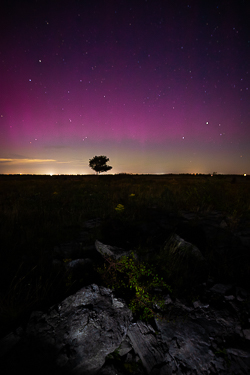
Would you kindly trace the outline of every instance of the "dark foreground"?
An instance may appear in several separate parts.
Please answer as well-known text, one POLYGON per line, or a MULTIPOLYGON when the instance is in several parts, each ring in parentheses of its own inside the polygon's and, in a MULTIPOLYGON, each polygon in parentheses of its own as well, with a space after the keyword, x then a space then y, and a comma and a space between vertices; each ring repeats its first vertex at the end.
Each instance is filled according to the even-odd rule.
MULTIPOLYGON (((163 286, 159 288, 166 308, 162 313, 164 318, 174 315, 174 322, 183 315, 183 307, 178 306, 178 300, 188 308, 191 315, 196 314, 199 308, 206 313, 204 306, 210 305, 217 310, 234 309, 233 317, 224 312, 211 320, 224 320, 228 326, 240 324, 238 331, 226 333, 226 343, 215 346, 222 357, 232 355, 232 349, 248 353, 247 338, 249 327, 250 221, 250 198, 248 177, 238 176, 140 176, 120 175, 114 176, 39 177, 25 176, 0 176, 1 264, 1 299, 0 303, 1 337, 21 326, 24 331, 31 312, 37 310, 46 312, 50 306, 57 304, 82 288, 91 284, 112 288, 117 298, 121 298, 130 306, 136 295, 136 287, 143 287, 149 295, 148 311, 152 311, 152 317, 139 303, 135 306, 133 316, 135 320, 146 318, 156 332, 155 317, 159 312, 153 303, 155 293, 154 284, 150 277, 142 279, 137 275, 134 284, 131 276, 141 269, 138 263, 118 275, 110 271, 110 261, 106 260, 96 251, 95 241, 137 252, 140 263, 144 262, 154 277, 159 277, 171 290, 163 286), (200 258, 188 257, 188 251, 178 253, 170 242, 175 234, 195 247, 194 253, 199 254, 200 258), (245 343, 233 348, 229 341, 234 338, 245 343), (131 285, 132 291, 121 285, 121 281, 131 285), (171 302, 168 307, 165 298, 169 298, 171 302)), ((217 325, 217 333, 223 334, 217 325)), ((179 347, 183 339, 179 336, 179 347)), ((115 264, 116 270, 121 266, 115 264)))
MULTIPOLYGON (((175 232, 180 236, 198 247, 208 262, 208 276, 215 279, 219 282, 236 284, 242 287, 247 287, 249 278, 249 266, 250 190, 249 176, 226 176, 162 175, 158 176, 136 175, 91 175, 83 176, 0 176, 0 234, 1 238, 0 287, 0 323, 2 335, 11 326, 27 316, 33 309, 51 305, 59 299, 66 297, 74 288, 74 280, 65 280, 65 275, 59 271, 55 275, 55 270, 49 266, 54 248, 60 244, 69 242, 79 237, 82 232, 86 232, 85 223, 91 220, 97 220, 101 223, 88 232, 87 245, 92 247, 96 239, 109 244, 132 249, 141 253, 153 251, 159 258, 155 265, 161 270, 163 263, 162 276, 172 287, 175 294, 192 294, 192 286, 197 282, 195 274, 189 275, 188 282, 183 280, 182 273, 189 273, 188 269, 182 269, 172 272, 169 264, 158 260, 167 258, 166 245, 170 235, 175 232)), ((87 274, 83 276, 84 283, 95 282, 94 276, 87 274)))

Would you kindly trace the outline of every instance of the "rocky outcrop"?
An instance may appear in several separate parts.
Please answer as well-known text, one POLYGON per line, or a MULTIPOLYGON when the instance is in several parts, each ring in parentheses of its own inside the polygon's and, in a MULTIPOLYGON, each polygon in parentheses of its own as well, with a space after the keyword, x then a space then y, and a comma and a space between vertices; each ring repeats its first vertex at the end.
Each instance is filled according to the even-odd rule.
MULTIPOLYGON (((173 246, 169 246, 169 259, 172 263, 174 273, 174 264, 178 263, 177 271, 183 268, 182 277, 196 277, 198 283, 197 294, 192 302, 176 299, 171 294, 164 297, 165 305, 164 316, 162 320, 153 319, 148 323, 133 319, 132 314, 124 301, 116 296, 114 292, 95 283, 84 287, 47 311, 33 312, 28 323, 7 335, 0 343, 1 366, 6 374, 18 373, 20 369, 27 373, 38 374, 124 375, 128 374, 143 375, 190 375, 231 374, 246 375, 250 373, 250 292, 230 283, 218 283, 207 277, 206 251, 208 243, 213 246, 220 261, 236 254, 246 257, 248 248, 249 232, 238 231, 236 234, 229 230, 230 222, 218 213, 198 219, 196 214, 183 213, 176 223, 173 217, 173 226, 182 237, 176 235, 171 237, 173 246)), ((129 255, 129 250, 103 244, 99 241, 95 241, 95 246, 83 243, 87 232, 79 240, 55 248, 52 261, 55 266, 63 267, 80 281, 84 273, 92 272, 96 255, 112 256, 117 259, 124 255, 129 255)), ((98 224, 91 222, 89 228, 98 224)), ((162 227, 167 224, 162 218, 162 227)), ((153 256, 149 251, 146 258, 153 256)))
MULTIPOLYGON (((132 317, 132 313, 121 300, 114 297, 111 290, 96 285, 92 285, 81 289, 75 294, 67 298, 60 304, 51 308, 47 313, 39 312, 33 312, 24 333, 18 340, 18 335, 13 335, 1 343, 3 347, 9 341, 9 350, 11 347, 11 339, 13 346, 18 343, 22 348, 22 356, 26 359, 25 368, 28 369, 28 357, 35 358, 37 363, 47 362, 48 366, 43 363, 44 371, 59 371, 68 372, 74 374, 96 374, 103 365, 108 354, 112 353, 122 342, 126 336, 129 325, 132 317)), ((13 363, 7 363, 10 369, 13 363)), ((24 366, 22 358, 22 365, 19 362, 19 366, 24 366)))
POLYGON ((191 306, 178 300, 174 301, 167 295, 165 299, 166 310, 164 319, 155 321, 150 324, 140 321, 132 322, 132 315, 123 300, 116 298, 110 289, 91 285, 82 289, 59 304, 51 308, 47 313, 39 312, 33 313, 26 328, 10 334, 1 341, 2 362, 5 366, 5 375, 19 368, 30 369, 38 374, 45 371, 49 374, 65 373, 86 375, 91 374, 127 374, 130 368, 130 373, 139 374, 163 375, 168 374, 205 374, 232 374, 245 375, 250 373, 250 338, 248 325, 249 313, 249 296, 244 290, 222 285, 215 285, 207 290, 206 303, 197 300, 191 306), (242 317, 243 305, 246 316, 242 317))
POLYGON ((186 241, 182 238, 176 234, 171 237, 164 249, 165 253, 165 260, 168 264, 169 276, 170 280, 175 279, 177 285, 179 281, 183 284, 188 283, 196 284, 206 280, 208 276, 208 266, 206 260, 199 249, 194 245, 186 241))
POLYGON ((196 300, 192 305, 177 300, 173 301, 169 295, 165 297, 166 310, 164 319, 160 320, 155 319, 151 324, 140 321, 133 322, 131 313, 123 300, 115 297, 111 290, 93 284, 80 290, 46 312, 33 312, 27 326, 5 337, 1 342, 2 361, 5 365, 5 374, 22 367, 25 371, 32 370, 37 374, 45 372, 49 374, 65 373, 86 375, 97 374, 107 375, 131 373, 141 375, 190 374, 230 374, 247 375, 250 371, 250 342, 249 327, 250 296, 244 290, 227 285, 218 284, 205 290, 205 301, 196 300), (242 317, 242 311, 247 315, 242 317))
POLYGON ((117 260, 118 259, 124 256, 129 256, 131 253, 131 251, 127 251, 121 248, 108 245, 106 245, 97 240, 95 242, 95 247, 96 249, 102 256, 107 257, 111 257, 117 260))
POLYGON ((139 356, 145 369, 148 374, 152 374, 154 369, 158 369, 163 365, 164 361, 165 354, 168 350, 167 346, 164 347, 157 337, 155 330, 153 329, 151 325, 140 321, 130 325, 128 336, 131 341, 134 350, 139 356))
POLYGON ((174 311, 175 319, 168 322, 159 320, 155 323, 160 333, 162 342, 169 348, 165 355, 165 362, 171 368, 170 373, 184 374, 248 374, 250 367, 250 350, 249 341, 245 339, 243 331, 236 313, 232 313, 230 304, 226 304, 222 309, 215 308, 207 304, 203 304, 198 301, 194 303, 193 307, 189 307, 178 301, 171 305, 170 311, 174 311))

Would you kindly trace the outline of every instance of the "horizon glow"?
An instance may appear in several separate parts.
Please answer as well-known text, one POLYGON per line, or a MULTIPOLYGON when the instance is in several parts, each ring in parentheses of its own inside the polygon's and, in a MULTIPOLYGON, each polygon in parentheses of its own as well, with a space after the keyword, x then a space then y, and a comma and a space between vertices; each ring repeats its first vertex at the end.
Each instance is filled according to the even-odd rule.
POLYGON ((17 3, 13 7, 6 5, 1 15, 1 26, 4 36, 0 42, 0 173, 61 174, 87 174, 94 173, 88 166, 89 159, 96 155, 105 155, 110 159, 109 164, 114 167, 109 173, 195 173, 250 174, 250 76, 249 64, 250 35, 247 14, 249 5, 241 1, 228 7, 226 0, 219 3, 212 1, 205 5, 195 1, 170 4, 139 0, 135 3, 119 1, 106 4, 94 1, 89 4, 81 4, 76 1, 50 2, 50 6, 39 0, 30 6, 17 3))

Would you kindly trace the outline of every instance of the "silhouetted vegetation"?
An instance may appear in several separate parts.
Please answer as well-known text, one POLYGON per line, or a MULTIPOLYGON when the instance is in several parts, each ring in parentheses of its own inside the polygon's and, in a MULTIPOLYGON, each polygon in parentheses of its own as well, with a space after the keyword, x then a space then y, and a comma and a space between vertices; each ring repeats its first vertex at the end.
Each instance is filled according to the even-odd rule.
POLYGON ((109 160, 110 159, 105 156, 101 155, 102 156, 96 156, 89 160, 89 165, 95 172, 99 173, 103 172, 107 172, 107 171, 112 169, 112 166, 108 166, 107 163, 109 160))
MULTIPOLYGON (((241 223, 250 223, 250 183, 248 177, 238 176, 232 183, 232 176, 153 175, 134 175, 123 174, 102 176, 97 179, 94 175, 80 176, 31 176, 0 176, 0 231, 1 235, 0 290, 0 334, 5 333, 13 324, 18 325, 20 321, 27 318, 32 310, 46 308, 66 297, 74 289, 74 280, 68 280, 63 270, 51 267, 51 256, 54 246, 75 239, 83 229, 87 220, 99 218, 102 225, 93 229, 89 238, 89 245, 93 245, 96 238, 101 241, 126 248, 128 246, 141 254, 154 246, 159 250, 157 254, 163 259, 166 240, 164 232, 161 237, 156 237, 152 232, 146 236, 138 235, 138 226, 142 227, 145 220, 152 220, 153 215, 177 214, 182 211, 195 212, 204 212, 219 211, 230 217, 231 226, 235 228, 241 223)), ((209 256, 210 269, 219 275, 219 267, 223 267, 223 277, 228 278, 232 273, 231 265, 214 266, 216 259, 212 252, 209 256)), ((155 256, 154 267, 159 263, 159 274, 168 284, 168 263, 159 261, 155 256)), ((250 276, 242 274, 241 263, 235 263, 234 277, 238 274, 241 283, 250 276)), ((85 279, 85 285, 89 281, 85 279)))

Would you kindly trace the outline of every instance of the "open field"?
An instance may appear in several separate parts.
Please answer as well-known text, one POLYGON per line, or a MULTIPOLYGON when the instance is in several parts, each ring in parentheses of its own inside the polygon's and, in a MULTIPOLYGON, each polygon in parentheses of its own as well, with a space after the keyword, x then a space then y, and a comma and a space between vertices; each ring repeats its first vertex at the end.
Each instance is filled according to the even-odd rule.
MULTIPOLYGON (((102 225, 92 230, 88 245, 94 245, 95 239, 115 245, 133 246, 135 250, 142 252, 145 248, 154 246, 154 240, 163 250, 167 238, 161 238, 158 244, 156 239, 137 236, 138 223, 150 222, 152 215, 168 215, 172 213, 178 216, 181 212, 198 213, 220 212, 230 219, 230 231, 244 226, 249 230, 250 216, 250 176, 227 176, 179 175, 129 175, 45 176, 2 176, 0 178, 0 247, 1 251, 0 274, 0 335, 12 325, 17 325, 21 320, 26 318, 32 310, 47 307, 62 299, 71 291, 69 283, 65 282, 65 275, 60 271, 56 272, 54 268, 50 267, 51 256, 54 246, 72 240, 78 236, 84 227, 87 220, 99 218, 102 225), (114 233, 118 224, 124 229, 116 238, 114 233), (129 240, 129 245, 126 245, 126 235, 129 240)), ((237 264, 233 274, 241 273, 241 265, 237 264)), ((223 275, 227 276, 231 272, 223 270, 223 275)), ((215 260, 210 255, 211 265, 215 260)), ((244 282, 246 275, 238 281, 244 282)), ((214 273, 215 266, 209 269, 214 273)))

